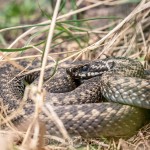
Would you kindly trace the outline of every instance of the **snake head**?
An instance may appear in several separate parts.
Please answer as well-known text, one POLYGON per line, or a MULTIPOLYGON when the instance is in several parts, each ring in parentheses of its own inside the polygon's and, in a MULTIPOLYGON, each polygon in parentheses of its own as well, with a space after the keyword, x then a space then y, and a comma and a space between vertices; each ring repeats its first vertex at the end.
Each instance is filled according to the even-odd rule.
POLYGON ((85 64, 83 65, 79 65, 67 68, 66 70, 67 74, 71 75, 70 76, 75 78, 76 79, 84 78, 84 79, 88 78, 88 74, 90 70, 90 65, 89 64, 85 64))
POLYGON ((115 64, 114 65, 114 61, 107 61, 103 60, 99 60, 97 61, 93 61, 90 63, 88 63, 81 65, 74 66, 66 69, 67 74, 68 74, 72 77, 76 79, 87 79, 97 76, 101 76, 104 72, 109 71, 113 68, 115 64))

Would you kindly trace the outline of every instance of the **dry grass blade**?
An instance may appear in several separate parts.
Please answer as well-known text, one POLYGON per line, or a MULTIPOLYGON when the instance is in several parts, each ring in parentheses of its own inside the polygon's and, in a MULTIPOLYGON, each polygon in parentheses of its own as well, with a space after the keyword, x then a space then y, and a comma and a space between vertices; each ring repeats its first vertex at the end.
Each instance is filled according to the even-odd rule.
POLYGON ((54 12, 52 19, 51 26, 50 24, 48 36, 45 49, 42 63, 42 67, 41 69, 39 81, 38 88, 39 92, 41 91, 43 82, 44 73, 47 61, 49 50, 50 52, 50 48, 52 40, 54 30, 56 22, 57 15, 59 10, 59 5, 60 7, 61 0, 57 0, 56 6, 54 12))
MULTIPOLYGON (((49 31, 49 32, 48 36, 45 50, 43 58, 42 67, 39 80, 38 88, 39 92, 41 92, 43 81, 44 73, 47 60, 48 55, 50 48, 52 40, 53 33, 54 29, 57 16, 59 8, 59 7, 61 0, 57 0, 56 6, 54 12, 51 24, 49 31)), ((54 118, 54 119, 58 124, 58 121, 60 125, 60 121, 59 119, 55 113, 52 107, 50 106, 49 105, 49 109, 52 115, 52 116, 56 116, 52 118, 54 118)), ((66 128, 61 128, 60 131, 61 129, 63 136, 67 139, 69 140, 67 141, 71 141, 69 136, 68 135, 66 130, 64 129, 66 128)))

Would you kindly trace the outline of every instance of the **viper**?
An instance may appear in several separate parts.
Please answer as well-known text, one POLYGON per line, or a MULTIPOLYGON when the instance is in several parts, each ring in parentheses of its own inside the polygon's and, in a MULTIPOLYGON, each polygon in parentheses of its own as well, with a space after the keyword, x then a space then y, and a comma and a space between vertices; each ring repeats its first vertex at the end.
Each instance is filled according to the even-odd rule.
MULTIPOLYGON (((133 134, 144 125, 148 115, 150 107, 150 86, 149 75, 144 69, 143 65, 137 60, 122 57, 114 58, 113 57, 100 60, 81 62, 67 65, 64 69, 63 67, 58 68, 56 75, 49 80, 46 79, 49 78, 53 68, 46 70, 44 81, 44 88, 47 90, 43 107, 43 108, 47 108, 51 105, 63 124, 70 136, 81 136, 85 138, 94 138, 104 136, 104 137, 129 136, 133 134)), ((35 108, 35 102, 29 98, 24 103, 23 98, 26 86, 32 84, 37 84, 40 71, 29 73, 24 72, 21 68, 25 68, 29 65, 27 61, 18 61, 20 68, 16 67, 8 62, 0 67, 0 85, 1 83, 0 92, 1 112, 2 118, 11 118, 9 119, 16 127, 20 126, 24 126, 26 121, 33 118, 35 108), (12 118, 12 115, 15 111, 15 114, 12 118)), ((52 119, 42 112, 38 115, 46 127, 46 134, 51 135, 62 136, 52 119)), ((31 66, 27 70, 31 70, 37 67, 37 62, 33 62, 31 66)), ((7 123, 2 119, 1 124, 2 128, 6 129, 7 123)))

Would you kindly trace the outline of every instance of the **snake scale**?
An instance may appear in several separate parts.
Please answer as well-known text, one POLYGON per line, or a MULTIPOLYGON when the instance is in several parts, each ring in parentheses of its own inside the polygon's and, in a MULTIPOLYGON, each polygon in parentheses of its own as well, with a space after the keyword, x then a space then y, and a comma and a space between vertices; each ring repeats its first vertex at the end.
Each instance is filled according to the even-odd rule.
MULTIPOLYGON (((55 111, 64 125, 70 136, 81 136, 85 138, 95 138, 103 136, 105 137, 128 136, 132 135, 144 124, 147 119, 147 114, 149 113, 150 105, 150 81, 145 74, 143 66, 139 61, 127 58, 119 57, 117 58, 108 58, 101 60, 90 61, 85 63, 70 66, 66 68, 62 68, 58 69, 57 74, 50 80, 45 81, 44 87, 47 91, 45 98, 45 102, 43 107, 47 108, 49 105, 53 105, 55 111)), ((28 98, 21 110, 18 111, 20 103, 21 103, 26 85, 26 83, 31 84, 37 81, 39 74, 38 70, 29 74, 25 74, 24 73, 18 75, 22 70, 9 63, 1 65, 0 70, 0 91, 1 115, 5 118, 10 116, 16 111, 16 116, 9 120, 16 126, 24 126, 26 120, 30 118, 34 112, 34 102, 28 98)), ((48 117, 45 114, 41 113, 40 118, 45 123, 46 129, 46 134, 51 135, 55 135, 61 137, 61 134, 54 122, 48 117)), ((19 61, 18 64, 25 68, 29 64, 25 61, 19 61)), ((34 63, 27 70, 31 70, 37 66, 36 62, 34 63)), ((50 71, 46 71, 46 75, 47 77, 50 71)), ((3 119, 1 119, 2 128, 3 126, 3 119)))

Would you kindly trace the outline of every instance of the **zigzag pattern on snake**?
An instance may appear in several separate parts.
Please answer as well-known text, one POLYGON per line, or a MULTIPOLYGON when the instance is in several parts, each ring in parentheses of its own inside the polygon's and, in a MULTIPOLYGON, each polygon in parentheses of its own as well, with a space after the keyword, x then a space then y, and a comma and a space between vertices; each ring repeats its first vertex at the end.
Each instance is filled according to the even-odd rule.
MULTIPOLYGON (((49 81, 45 81, 45 87, 47 91, 44 107, 48 108, 48 105, 53 105, 54 109, 63 123, 70 136, 80 136, 88 138, 106 136, 127 136, 131 135, 143 125, 147 117, 147 113, 150 106, 150 80, 145 78, 144 69, 142 65, 139 61, 125 58, 105 58, 107 59, 93 61, 79 65, 79 64, 63 69, 59 69, 57 75, 49 81)), ((11 121, 16 126, 24 126, 26 120, 32 119, 32 117, 34 110, 34 103, 32 100, 28 99, 21 110, 18 111, 19 106, 22 101, 23 94, 25 89, 26 83, 30 84, 36 82, 40 72, 36 72, 26 75, 22 74, 18 75, 21 70, 8 63, 0 67, 0 71, 1 75, 0 80, 1 85, 0 90, 1 111, 4 118, 12 115, 14 111, 19 113, 11 121)), ((46 126, 46 134, 61 136, 60 132, 52 120, 44 114, 42 112, 40 116, 46 126)), ((38 66, 35 61, 28 69, 30 70, 38 66)), ((24 67, 28 64, 24 61, 18 61, 19 64, 24 67)), ((45 79, 50 73, 47 69, 45 79)))

